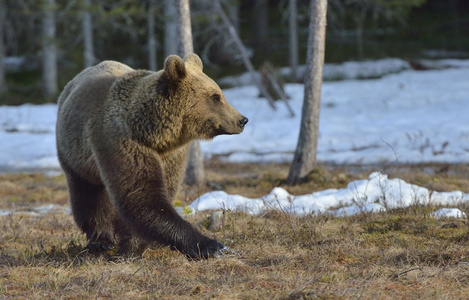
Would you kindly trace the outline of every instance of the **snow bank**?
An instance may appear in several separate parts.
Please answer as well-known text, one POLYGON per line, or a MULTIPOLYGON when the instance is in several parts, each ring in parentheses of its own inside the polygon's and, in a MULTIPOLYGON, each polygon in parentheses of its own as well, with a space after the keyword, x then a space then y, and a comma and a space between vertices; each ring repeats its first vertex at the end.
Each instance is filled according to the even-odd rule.
MULTIPOLYGON (((319 130, 318 161, 342 164, 372 164, 438 162, 455 163, 469 163, 469 131, 466 120, 469 113, 469 84, 467 68, 421 71, 410 70, 372 80, 348 80, 324 83, 322 90, 322 98, 319 130)), ((209 157, 214 155, 229 161, 251 161, 256 162, 291 161, 297 142, 303 97, 303 84, 287 84, 286 91, 290 96, 290 104, 296 114, 295 118, 290 117, 283 103, 277 103, 277 111, 272 111, 266 100, 257 98, 257 88, 248 86, 225 90, 225 96, 237 109, 248 117, 250 121, 241 135, 216 137, 211 143, 202 143, 203 152, 209 157)))
POLYGON ((456 208, 442 208, 432 213, 431 214, 432 217, 439 218, 444 218, 442 217, 451 218, 466 218, 466 214, 458 209, 456 208))
POLYGON ((71 214, 71 210, 70 207, 59 205, 53 204, 44 205, 35 207, 24 207, 10 210, 6 210, 0 209, 0 216, 17 215, 41 216, 44 215, 53 213, 54 214, 71 214))
MULTIPOLYGON (((301 216, 312 214, 320 214, 329 213, 335 216, 349 216, 366 212, 377 212, 400 207, 407 207, 413 205, 425 205, 429 204, 442 205, 455 205, 459 203, 469 201, 469 194, 465 194, 459 191, 444 193, 434 192, 430 193, 428 189, 411 184, 397 178, 389 179, 387 175, 375 171, 365 180, 357 180, 350 182, 346 188, 340 189, 330 189, 300 196, 291 195, 285 189, 278 187, 274 188, 268 195, 256 199, 252 199, 237 195, 231 195, 221 191, 211 192, 201 196, 189 205, 193 212, 208 210, 222 210, 241 211, 256 215, 272 209, 301 216)), ((451 216, 464 217, 464 213, 458 214, 453 210, 439 210, 435 216, 451 216)))

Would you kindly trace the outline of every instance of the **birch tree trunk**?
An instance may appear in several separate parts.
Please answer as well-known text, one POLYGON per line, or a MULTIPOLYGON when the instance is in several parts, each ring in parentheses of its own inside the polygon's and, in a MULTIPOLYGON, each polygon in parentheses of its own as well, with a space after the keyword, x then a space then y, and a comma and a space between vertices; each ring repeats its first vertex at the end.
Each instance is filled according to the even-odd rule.
POLYGON ((57 96, 58 89, 57 84, 57 53, 55 37, 56 35, 56 26, 55 13, 56 5, 55 0, 42 0, 43 8, 42 31, 42 46, 43 54, 42 71, 43 91, 45 97, 51 99, 57 96))
POLYGON ((148 27, 148 39, 149 69, 153 71, 157 71, 157 44, 155 32, 155 13, 156 1, 154 0, 149 0, 148 7, 147 23, 148 27))
POLYGON ((7 91, 7 87, 5 75, 4 59, 6 54, 5 53, 4 38, 5 26, 5 22, 7 11, 6 12, 7 9, 6 4, 4 0, 0 0, 0 94, 1 94, 7 91))
POLYGON ((90 11, 91 1, 89 0, 83 0, 83 15, 82 24, 83 28, 84 50, 84 68, 89 67, 94 65, 95 61, 94 51, 93 34, 93 25, 90 11))
POLYGON ((164 3, 165 25, 164 26, 164 53, 165 57, 166 57, 172 54, 177 54, 178 49, 177 38, 177 26, 176 22, 177 18, 177 8, 175 0, 165 0, 164 3))
POLYGON ((304 101, 302 111, 302 117, 298 142, 294 157, 287 180, 287 184, 291 185, 295 185, 312 171, 316 163, 317 148, 319 129, 319 117, 323 69, 325 50, 326 17, 327 9, 327 0, 311 0, 310 9, 310 17, 307 58, 307 67, 305 75, 304 96, 304 101))
MULTIPOLYGON (((190 11, 189 0, 175 0, 176 10, 177 37, 174 37, 178 40, 177 54, 182 57, 194 51, 193 47, 192 34, 190 11)), ((199 141, 193 141, 191 144, 185 180, 186 184, 196 186, 203 186, 205 183, 205 176, 202 153, 199 141)))
POLYGON ((289 0, 289 42, 290 58, 291 78, 292 82, 298 82, 298 40, 297 17, 297 0, 289 0))

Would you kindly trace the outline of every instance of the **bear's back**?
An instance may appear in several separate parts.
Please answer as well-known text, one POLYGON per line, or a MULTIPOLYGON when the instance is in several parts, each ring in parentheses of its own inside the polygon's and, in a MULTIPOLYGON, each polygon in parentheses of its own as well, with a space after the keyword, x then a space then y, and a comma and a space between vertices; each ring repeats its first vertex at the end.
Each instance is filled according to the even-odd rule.
POLYGON ((86 94, 92 95, 91 99, 97 100, 98 98, 102 99, 106 97, 110 87, 113 82, 127 73, 134 71, 133 69, 126 65, 115 61, 104 61, 94 66, 88 67, 76 76, 67 84, 59 98, 58 103, 60 107, 65 101, 83 101, 90 98, 88 97, 83 98, 75 96, 70 97, 73 93, 86 94))
POLYGON ((62 164, 68 166, 73 169, 85 178, 94 178, 98 181, 98 173, 94 161, 90 144, 88 139, 83 139, 83 137, 89 137, 94 129, 90 126, 95 120, 103 118, 104 103, 109 93, 110 87, 117 79, 134 70, 126 65, 115 61, 104 61, 96 65, 88 68, 84 70, 71 80, 64 89, 58 100, 58 112, 56 130, 58 156, 62 164))

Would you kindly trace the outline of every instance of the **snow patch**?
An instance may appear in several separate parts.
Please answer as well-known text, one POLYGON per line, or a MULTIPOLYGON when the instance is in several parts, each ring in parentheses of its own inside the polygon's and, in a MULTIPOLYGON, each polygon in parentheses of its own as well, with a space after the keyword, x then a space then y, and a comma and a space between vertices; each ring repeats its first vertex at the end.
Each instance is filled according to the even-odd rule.
POLYGON ((278 187, 274 188, 269 194, 257 199, 252 199, 238 195, 231 195, 221 191, 211 192, 203 195, 188 206, 195 212, 206 210, 220 210, 241 211, 256 215, 271 210, 279 210, 291 214, 302 216, 312 214, 329 213, 335 216, 349 216, 361 213, 380 212, 390 209, 415 205, 426 205, 431 203, 441 205, 452 205, 469 200, 469 194, 465 194, 459 191, 444 193, 433 192, 431 197, 428 189, 411 184, 397 178, 389 179, 387 175, 379 172, 374 172, 369 175, 369 179, 352 181, 344 189, 330 189, 299 196, 290 195, 285 189, 278 187))
POLYGON ((430 214, 432 217, 439 218, 466 218, 466 214, 458 209, 456 208, 442 208, 430 214))

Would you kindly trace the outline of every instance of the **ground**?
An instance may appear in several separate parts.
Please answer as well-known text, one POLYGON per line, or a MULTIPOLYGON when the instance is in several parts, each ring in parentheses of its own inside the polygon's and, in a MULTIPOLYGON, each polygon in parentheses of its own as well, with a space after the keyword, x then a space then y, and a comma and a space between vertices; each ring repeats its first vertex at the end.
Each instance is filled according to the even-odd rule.
MULTIPOLYGON (((85 239, 73 222, 71 215, 61 213, 41 215, 20 214, 0 216, 0 299, 32 298, 39 299, 87 299, 91 298, 130 299, 166 298, 171 299, 206 298, 235 299, 341 299, 359 298, 368 299, 459 299, 469 295, 469 225, 467 219, 435 219, 427 216, 435 207, 416 207, 344 218, 335 218, 328 216, 310 216, 298 218, 276 210, 260 216, 251 216, 243 213, 225 212, 223 228, 215 231, 205 228, 210 212, 200 213, 187 219, 206 233, 223 242, 235 252, 227 256, 203 261, 190 261, 180 254, 165 247, 153 247, 145 252, 143 257, 123 260, 92 256, 83 251, 85 239)), ((212 160, 207 163, 208 186, 198 191, 184 186, 178 197, 180 204, 187 204, 203 193, 218 189, 250 197, 257 197, 267 194, 274 186, 282 186, 292 194, 300 195, 332 187, 343 187, 353 179, 365 179, 372 170, 384 171, 381 167, 319 166, 306 181, 294 188, 283 185, 288 171, 288 164, 232 164, 212 160)), ((0 209, 16 209, 53 203, 66 206, 68 197, 63 176, 49 177, 37 174, 2 174, 0 178, 0 209)), ((469 167, 465 165, 427 164, 394 167, 385 171, 391 177, 397 176, 408 182, 439 191, 469 191, 469 167)), ((458 205, 462 211, 469 212, 469 205, 458 205)))

